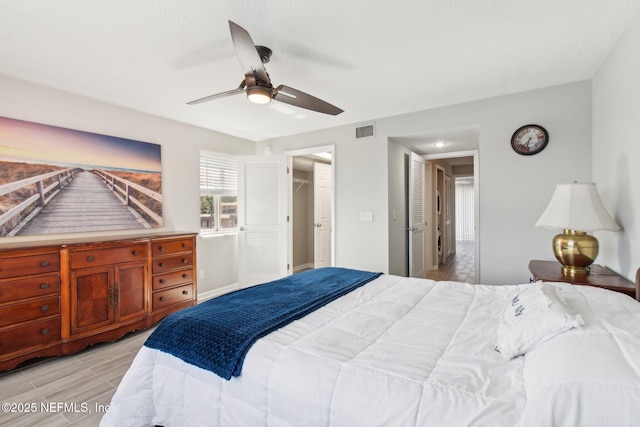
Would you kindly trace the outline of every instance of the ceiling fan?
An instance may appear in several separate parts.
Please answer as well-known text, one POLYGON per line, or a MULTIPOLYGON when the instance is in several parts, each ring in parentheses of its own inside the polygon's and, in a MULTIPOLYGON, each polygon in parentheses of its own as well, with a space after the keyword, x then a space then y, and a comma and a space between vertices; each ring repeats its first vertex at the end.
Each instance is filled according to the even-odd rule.
POLYGON ((283 85, 273 88, 270 78, 264 67, 269 61, 272 53, 271 49, 263 46, 256 46, 246 30, 233 22, 229 21, 230 30, 235 51, 245 75, 245 77, 237 88, 188 102, 188 106, 245 92, 249 100, 258 104, 266 104, 274 100, 302 108, 331 115, 339 115, 343 110, 318 98, 288 86, 283 85))

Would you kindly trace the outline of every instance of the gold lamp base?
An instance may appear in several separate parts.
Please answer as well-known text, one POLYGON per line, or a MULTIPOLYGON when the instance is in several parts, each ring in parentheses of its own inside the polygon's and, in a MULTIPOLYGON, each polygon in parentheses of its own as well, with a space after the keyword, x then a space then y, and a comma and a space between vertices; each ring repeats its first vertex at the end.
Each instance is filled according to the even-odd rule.
POLYGON ((562 234, 556 235, 553 240, 553 246, 555 257, 563 266, 562 272, 566 275, 570 275, 589 274, 589 267, 594 261, 598 254, 599 250, 598 240, 594 237, 583 232, 569 229, 564 229, 562 234))

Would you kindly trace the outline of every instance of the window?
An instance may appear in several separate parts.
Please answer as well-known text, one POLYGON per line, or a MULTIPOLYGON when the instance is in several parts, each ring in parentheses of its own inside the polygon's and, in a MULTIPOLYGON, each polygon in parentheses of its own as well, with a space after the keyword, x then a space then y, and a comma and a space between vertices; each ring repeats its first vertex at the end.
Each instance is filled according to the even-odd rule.
POLYGON ((232 156, 204 151, 200 151, 200 221, 201 231, 205 233, 210 232, 233 231, 237 230, 237 160, 232 156))

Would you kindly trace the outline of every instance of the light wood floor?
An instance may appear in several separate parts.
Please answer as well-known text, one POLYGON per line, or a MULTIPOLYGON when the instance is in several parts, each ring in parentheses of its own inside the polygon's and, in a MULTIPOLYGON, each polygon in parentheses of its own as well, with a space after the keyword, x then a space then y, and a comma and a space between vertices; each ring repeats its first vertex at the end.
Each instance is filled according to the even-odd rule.
POLYGON ((14 404, 6 410, 4 404, 0 410, 0 426, 23 427, 44 426, 48 427, 67 426, 97 426, 117 387, 136 354, 154 328, 143 331, 134 332, 113 343, 98 344, 73 355, 45 359, 21 368, 0 374, 0 403, 14 404), (34 408, 33 412, 26 411, 34 408))
POLYGON ((475 275, 475 241, 459 241, 456 242, 456 253, 448 257, 444 264, 441 264, 438 269, 427 272, 426 278, 441 281, 453 281, 464 282, 473 284, 477 283, 475 275))

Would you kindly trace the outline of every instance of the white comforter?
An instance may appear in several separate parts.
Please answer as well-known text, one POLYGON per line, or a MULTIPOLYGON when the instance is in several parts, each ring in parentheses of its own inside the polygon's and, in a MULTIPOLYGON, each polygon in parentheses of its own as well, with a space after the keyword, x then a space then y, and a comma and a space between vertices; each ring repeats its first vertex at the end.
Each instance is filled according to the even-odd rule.
POLYGON ((561 294, 583 317, 585 326, 561 334, 519 358, 507 361, 495 349, 498 316, 507 300, 528 285, 488 286, 414 279, 385 275, 311 314, 259 340, 247 354, 241 376, 228 381, 157 350, 142 348, 120 385, 100 426, 280 426, 541 426, 628 426, 640 423, 640 304, 627 296, 600 289, 565 285, 561 294))

